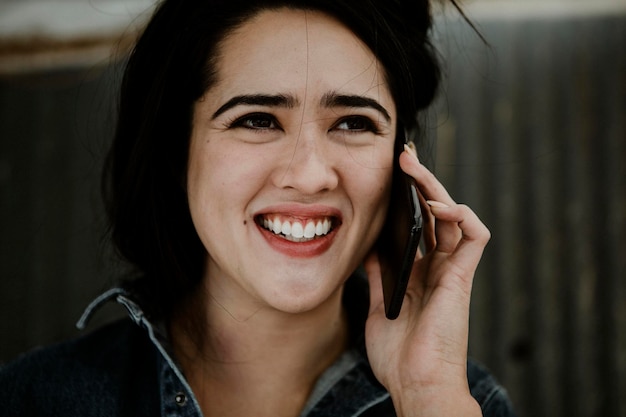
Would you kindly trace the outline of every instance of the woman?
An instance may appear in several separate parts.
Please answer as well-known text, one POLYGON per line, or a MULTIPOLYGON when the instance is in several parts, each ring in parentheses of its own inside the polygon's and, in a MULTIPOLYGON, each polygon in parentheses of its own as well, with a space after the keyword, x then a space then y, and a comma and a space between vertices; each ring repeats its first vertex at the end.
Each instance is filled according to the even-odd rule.
POLYGON ((472 278, 490 233, 469 208, 456 204, 408 146, 398 159, 402 170, 416 180, 421 194, 428 200, 424 235, 425 255, 418 254, 400 316, 394 321, 385 318, 376 241, 384 223, 390 197, 395 144, 400 126, 417 133, 417 113, 432 101, 438 82, 438 67, 427 36, 432 22, 428 2, 370 1, 214 1, 166 0, 160 5, 129 59, 122 86, 118 126, 104 179, 113 240, 121 254, 135 267, 136 278, 98 298, 86 312, 81 327, 95 308, 112 297, 127 307, 132 320, 115 323, 79 340, 29 355, 3 370, 1 379, 9 415, 368 416, 512 415, 506 395, 488 374, 467 360, 468 315, 472 278))

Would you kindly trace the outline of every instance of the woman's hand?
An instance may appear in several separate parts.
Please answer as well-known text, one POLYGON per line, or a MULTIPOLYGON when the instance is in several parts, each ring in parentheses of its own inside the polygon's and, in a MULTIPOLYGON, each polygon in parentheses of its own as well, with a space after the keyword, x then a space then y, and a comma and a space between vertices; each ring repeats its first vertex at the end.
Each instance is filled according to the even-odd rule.
POLYGON ((410 148, 400 155, 400 167, 415 179, 421 193, 427 200, 429 211, 425 209, 423 235, 426 253, 417 255, 400 315, 396 320, 390 321, 385 318, 380 268, 376 253, 367 258, 365 266, 369 279, 371 298, 369 315, 366 326, 366 344, 369 359, 376 377, 390 391, 398 416, 424 416, 429 415, 462 416, 481 415, 480 408, 470 395, 466 374, 470 295, 474 274, 490 235, 486 227, 467 206, 456 204, 439 181, 420 163, 410 148))

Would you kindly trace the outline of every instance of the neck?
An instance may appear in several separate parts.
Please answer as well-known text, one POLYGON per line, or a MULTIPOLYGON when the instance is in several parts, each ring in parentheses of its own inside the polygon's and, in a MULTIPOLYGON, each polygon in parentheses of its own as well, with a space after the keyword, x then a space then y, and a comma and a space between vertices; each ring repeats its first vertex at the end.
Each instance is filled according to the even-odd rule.
POLYGON ((201 311, 205 336, 202 340, 193 340, 185 319, 195 312, 190 311, 171 321, 170 330, 176 355, 200 403, 205 415, 247 415, 297 416, 302 408, 320 374, 333 363, 346 348, 348 331, 346 318, 341 305, 341 290, 314 312, 291 314, 269 309, 257 309, 252 314, 236 315, 208 296, 208 301, 196 303, 195 314, 201 311))

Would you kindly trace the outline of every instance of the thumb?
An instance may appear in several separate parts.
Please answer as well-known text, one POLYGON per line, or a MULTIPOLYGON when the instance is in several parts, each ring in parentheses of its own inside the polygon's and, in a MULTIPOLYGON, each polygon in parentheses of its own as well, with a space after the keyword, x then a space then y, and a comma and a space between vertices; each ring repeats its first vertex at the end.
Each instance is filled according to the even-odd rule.
POLYGON ((377 253, 373 251, 365 258, 364 267, 368 278, 370 293, 370 307, 369 311, 370 315, 375 310, 380 308, 384 310, 383 303, 383 293, 381 275, 380 265, 377 253))

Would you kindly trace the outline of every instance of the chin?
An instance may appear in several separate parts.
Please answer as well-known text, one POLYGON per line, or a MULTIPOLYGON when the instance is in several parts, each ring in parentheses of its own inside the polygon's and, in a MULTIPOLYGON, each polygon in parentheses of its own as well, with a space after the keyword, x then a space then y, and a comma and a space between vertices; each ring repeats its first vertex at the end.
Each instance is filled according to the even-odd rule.
POLYGON ((333 307, 335 302, 341 304, 341 288, 334 291, 323 290, 322 288, 313 288, 309 285, 303 285, 296 288, 285 289, 284 291, 278 290, 272 297, 269 303, 275 309, 282 312, 292 314, 300 314, 323 310, 333 307))

